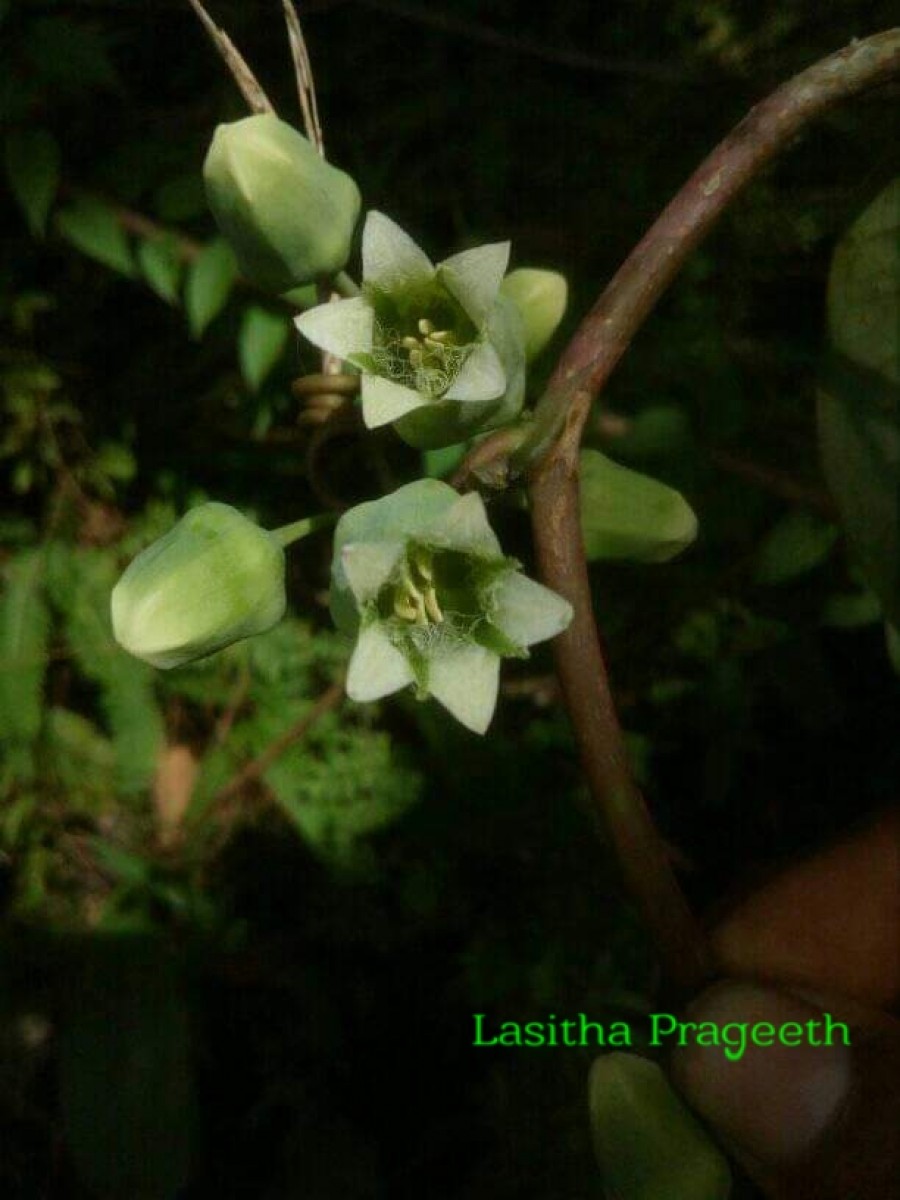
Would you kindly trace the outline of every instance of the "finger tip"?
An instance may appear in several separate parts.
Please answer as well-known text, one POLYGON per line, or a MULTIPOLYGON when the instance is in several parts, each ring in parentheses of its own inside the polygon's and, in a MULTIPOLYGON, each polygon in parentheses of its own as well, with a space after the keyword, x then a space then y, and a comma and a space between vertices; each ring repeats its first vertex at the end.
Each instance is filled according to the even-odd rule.
POLYGON ((700 1044, 695 1038, 673 1052, 671 1067, 673 1079, 688 1101, 723 1135, 765 1165, 781 1165, 802 1156, 836 1118, 849 1093, 852 1080, 852 1050, 839 1035, 823 1045, 824 1013, 798 998, 761 985, 728 981, 710 988, 696 1000, 686 1016, 689 1021, 719 1034, 720 1044, 700 1044), (805 1032, 798 1044, 786 1044, 777 1036, 779 1030, 798 1026, 805 1032), (749 1033, 755 1027, 761 1029, 777 1031, 769 1044, 754 1044, 749 1033), (747 1039, 741 1053, 726 1054, 725 1031, 730 1031, 735 1046, 742 1035, 747 1039))

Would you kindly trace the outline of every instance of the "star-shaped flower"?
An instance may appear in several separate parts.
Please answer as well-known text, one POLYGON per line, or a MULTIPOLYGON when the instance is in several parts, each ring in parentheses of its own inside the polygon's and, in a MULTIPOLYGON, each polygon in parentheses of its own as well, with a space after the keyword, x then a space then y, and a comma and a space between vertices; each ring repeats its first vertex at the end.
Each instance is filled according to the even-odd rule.
POLYGON ((397 431, 414 446, 433 448, 461 441, 475 433, 508 421, 518 414, 524 398, 525 364, 524 333, 518 309, 498 291, 509 260, 509 242, 490 244, 456 254, 435 266, 414 241, 389 218, 374 210, 367 215, 362 238, 363 281, 362 295, 317 306, 296 318, 297 327, 313 344, 360 368, 363 418, 369 429, 397 421, 397 431))
POLYGON ((563 598, 519 572, 516 560, 504 556, 477 493, 461 496, 446 484, 431 479, 414 482, 384 498, 355 507, 343 516, 336 527, 331 606, 337 627, 358 637, 348 671, 347 692, 354 701, 373 701, 413 684, 420 698, 434 697, 467 728, 479 734, 486 731, 496 706, 501 657, 527 657, 528 646, 552 637, 567 627, 573 611, 563 598))

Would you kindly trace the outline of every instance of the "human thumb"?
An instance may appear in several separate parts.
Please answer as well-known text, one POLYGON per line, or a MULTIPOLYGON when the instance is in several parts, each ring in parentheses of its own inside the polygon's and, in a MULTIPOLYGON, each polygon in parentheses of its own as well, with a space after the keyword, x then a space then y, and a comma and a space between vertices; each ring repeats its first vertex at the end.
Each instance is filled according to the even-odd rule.
POLYGON ((695 1110, 702 1115, 768 1196, 782 1200, 900 1200, 900 1024, 884 1014, 822 1003, 747 981, 723 981, 700 995, 687 1015, 689 1020, 712 1031, 737 1023, 763 1031, 756 1045, 749 1036, 744 1054, 728 1057, 721 1046, 690 1043, 674 1052, 670 1066, 673 1080, 695 1110), (826 1013, 834 1019, 830 1034, 826 1013))

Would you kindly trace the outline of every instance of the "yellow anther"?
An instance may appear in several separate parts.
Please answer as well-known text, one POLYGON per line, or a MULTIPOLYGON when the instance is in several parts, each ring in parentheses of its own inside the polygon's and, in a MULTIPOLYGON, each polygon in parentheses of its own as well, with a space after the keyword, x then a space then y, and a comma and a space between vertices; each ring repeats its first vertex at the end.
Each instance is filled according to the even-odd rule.
POLYGON ((428 587, 424 594, 424 606, 427 613, 431 620, 439 624, 445 619, 438 603, 434 587, 428 587))
POLYGON ((422 318, 416 323, 420 333, 424 335, 428 335, 432 334, 434 330, 434 326, 433 322, 426 318, 422 318))
POLYGON ((414 350, 420 348, 421 343, 418 339, 412 336, 402 337, 401 344, 406 350, 414 350))
POLYGON ((423 362, 423 350, 419 347, 409 350, 409 359, 410 365, 414 368, 418 368, 422 366, 423 362))
POLYGON ((432 330, 428 334, 426 341, 435 343, 442 346, 446 346, 454 341, 454 336, 451 330, 432 330))
POLYGON ((411 621, 417 621, 420 609, 414 602, 411 596, 407 593, 400 593, 395 597, 394 604, 394 612, 396 616, 404 620, 411 621))
POLYGON ((420 557, 415 557, 411 558, 411 565, 415 571, 425 583, 433 583, 434 575, 430 559, 423 552, 420 557))

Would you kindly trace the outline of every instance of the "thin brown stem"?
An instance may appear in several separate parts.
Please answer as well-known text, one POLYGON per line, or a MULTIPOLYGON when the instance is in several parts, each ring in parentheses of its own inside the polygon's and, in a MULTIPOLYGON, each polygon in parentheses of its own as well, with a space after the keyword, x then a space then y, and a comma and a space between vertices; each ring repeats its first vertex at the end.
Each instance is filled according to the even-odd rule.
POLYGON ((755 487, 790 503, 817 513, 826 519, 833 520, 837 519, 837 510, 832 498, 823 488, 804 483, 783 471, 769 465, 756 462, 726 450, 713 447, 708 450, 710 460, 719 469, 745 481, 755 487))
POLYGON ((199 0, 188 0, 211 40, 224 62, 252 112, 259 114, 274 112, 274 108, 260 84, 236 47, 224 30, 216 25, 199 0))
POLYGON ((513 477, 551 449, 574 407, 583 426, 593 397, 597 396, 642 324, 689 257, 735 197, 815 119, 855 95, 896 78, 900 72, 900 28, 857 41, 795 77, 754 108, 715 149, 689 179, 626 260, 579 327, 560 358, 525 436, 512 446, 507 430, 499 430, 480 441, 455 474, 458 486, 472 486, 485 469, 500 477, 508 470, 513 477), (580 392, 588 395, 588 404, 577 404, 580 392))
POLYGON ((532 520, 541 579, 571 602, 575 613, 569 628, 554 641, 554 652, 563 698, 572 721, 587 779, 601 821, 621 866, 624 881, 654 939, 666 974, 674 986, 687 992, 697 989, 712 974, 709 949, 673 874, 668 853, 632 777, 624 741, 611 691, 596 625, 581 535, 577 474, 570 467, 570 453, 577 454, 580 427, 575 420, 567 428, 561 443, 564 452, 550 455, 531 481, 532 520))
POLYGON ((304 737, 314 723, 341 703, 344 695, 343 681, 337 681, 326 689, 304 716, 297 721, 270 743, 262 753, 248 763, 213 796, 212 806, 218 806, 231 799, 250 783, 260 778, 271 765, 291 746, 304 737))
MULTIPOLYGON (((681 267, 736 196, 793 141, 799 132, 825 112, 857 94, 900 74, 900 28, 858 41, 800 73, 755 107, 702 163, 635 248, 581 324, 562 355, 535 414, 542 438, 551 440, 567 419, 579 391, 596 397, 653 307, 680 271, 681 267)), ((579 409, 581 424, 587 418, 588 406, 579 409)))
POLYGON ((900 73, 900 29, 859 41, 797 76, 756 107, 701 165, 637 246, 582 323, 560 360, 536 412, 528 455, 533 464, 529 480, 536 551, 543 580, 574 604, 573 624, 554 642, 557 670, 594 800, 619 860, 628 889, 641 910, 671 983, 685 991, 699 988, 714 969, 710 948, 678 885, 659 834, 632 777, 597 630, 580 526, 578 458, 582 432, 592 403, 650 311, 688 257, 735 196, 773 160, 809 122, 842 101, 900 73))

